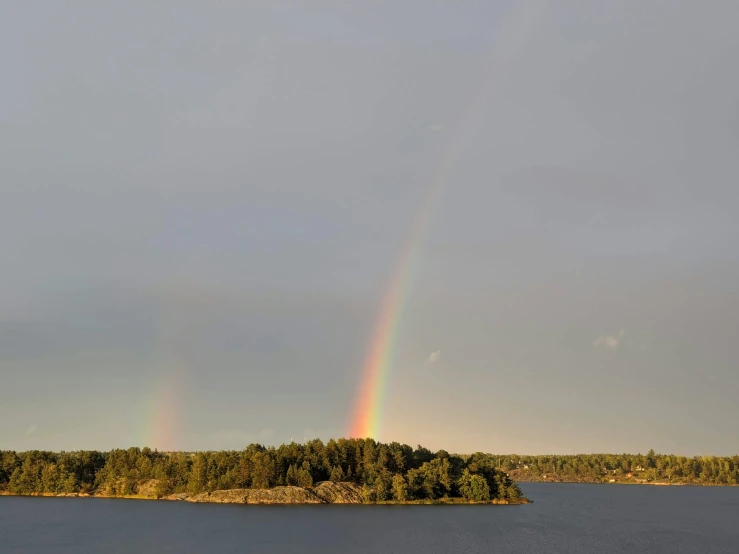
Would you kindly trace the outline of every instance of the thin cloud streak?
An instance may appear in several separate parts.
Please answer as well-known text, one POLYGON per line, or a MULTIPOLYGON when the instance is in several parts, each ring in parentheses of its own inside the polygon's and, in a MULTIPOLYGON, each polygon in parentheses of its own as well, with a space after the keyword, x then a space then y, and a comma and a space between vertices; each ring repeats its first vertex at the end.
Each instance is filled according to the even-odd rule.
POLYGON ((625 332, 622 328, 617 335, 602 335, 592 342, 594 346, 603 346, 614 350, 618 349, 625 332))

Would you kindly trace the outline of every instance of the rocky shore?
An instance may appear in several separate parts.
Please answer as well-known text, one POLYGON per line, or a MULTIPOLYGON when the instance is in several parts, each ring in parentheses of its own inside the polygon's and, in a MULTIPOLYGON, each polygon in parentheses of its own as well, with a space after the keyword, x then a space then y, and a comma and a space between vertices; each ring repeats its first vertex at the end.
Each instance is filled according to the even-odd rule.
MULTIPOLYGON (((108 494, 105 490, 97 491, 92 494, 82 493, 34 493, 28 496, 109 498, 118 498, 181 501, 199 503, 270 505, 347 504, 366 504, 362 486, 347 482, 319 482, 314 487, 281 486, 269 489, 233 489, 205 492, 192 496, 185 493, 177 493, 161 497, 155 496, 156 480, 149 480, 139 485, 137 494, 121 496, 108 494)), ((387 501, 380 504, 473 504, 477 503, 458 498, 442 499, 433 501, 425 500, 401 502, 387 501)), ((525 504, 530 502, 526 499, 522 498, 515 502, 493 500, 488 504, 525 504)), ((0 491, 0 496, 15 495, 6 491, 0 491)))
POLYGON ((185 500, 189 502, 202 503, 257 504, 358 504, 364 502, 361 486, 351 483, 329 482, 322 482, 313 487, 305 488, 294 486, 282 486, 269 489, 232 489, 201 493, 192 497, 183 497, 183 495, 170 495, 165 499, 174 500, 185 500))

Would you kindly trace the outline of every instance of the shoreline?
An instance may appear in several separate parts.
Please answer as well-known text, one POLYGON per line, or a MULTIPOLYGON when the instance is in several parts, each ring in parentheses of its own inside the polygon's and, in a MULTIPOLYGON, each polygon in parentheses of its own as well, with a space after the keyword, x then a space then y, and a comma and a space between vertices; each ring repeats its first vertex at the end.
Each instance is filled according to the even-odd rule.
POLYGON ((649 482, 617 481, 613 482, 597 481, 554 480, 547 480, 521 479, 519 478, 515 481, 520 484, 533 483, 568 484, 603 485, 645 486, 659 486, 702 487, 718 488, 722 487, 726 488, 739 487, 739 484, 722 484, 700 483, 680 483, 658 482, 649 482))
MULTIPOLYGON (((296 506, 319 505, 361 505, 365 506, 376 505, 448 505, 507 505, 511 506, 532 504, 533 500, 524 497, 517 501, 501 500, 495 499, 488 502, 472 501, 461 498, 443 498, 431 500, 427 499, 401 501, 391 500, 375 502, 283 502, 275 501, 261 502, 225 501, 221 500, 211 501, 206 500, 188 496, 183 493, 170 495, 158 498, 153 496, 137 495, 112 496, 83 493, 15 493, 7 491, 0 491, 0 496, 13 497, 75 498, 158 501, 173 502, 184 502, 194 504, 220 504, 266 506, 286 506, 291 505, 296 506)), ((229 493, 233 490, 225 490, 213 492, 229 493)), ((271 490, 273 489, 252 489, 256 491, 271 490)))

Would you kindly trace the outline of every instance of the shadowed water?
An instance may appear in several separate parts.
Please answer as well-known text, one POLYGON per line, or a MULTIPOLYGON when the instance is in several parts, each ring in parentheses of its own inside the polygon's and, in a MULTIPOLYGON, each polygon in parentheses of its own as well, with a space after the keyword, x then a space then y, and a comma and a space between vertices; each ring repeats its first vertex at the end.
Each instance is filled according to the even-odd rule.
POLYGON ((739 488, 670 487, 524 483, 521 489, 536 503, 524 506, 256 506, 191 504, 178 502, 61 498, 0 497, 0 552, 49 552, 203 552, 294 553, 317 552, 328 554, 353 552, 366 553, 529 552, 598 553, 619 552, 650 553, 735 553, 739 551, 739 488))

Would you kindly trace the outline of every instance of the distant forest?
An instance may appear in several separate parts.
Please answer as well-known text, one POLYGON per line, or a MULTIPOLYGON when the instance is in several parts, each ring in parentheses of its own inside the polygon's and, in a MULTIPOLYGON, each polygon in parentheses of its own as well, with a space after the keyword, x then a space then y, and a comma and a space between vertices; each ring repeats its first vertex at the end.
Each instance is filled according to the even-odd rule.
POLYGON ((478 453, 466 456, 452 455, 443 450, 434 453, 423 447, 414 448, 396 442, 385 444, 369 439, 333 439, 325 443, 317 439, 303 444, 292 443, 275 448, 253 444, 240 451, 179 452, 165 453, 145 448, 132 448, 107 452, 89 451, 63 452, 30 451, 21 453, 0 451, 0 489, 15 494, 56 494, 73 493, 127 496, 141 494, 144 488, 154 488, 154 496, 161 497, 177 493, 192 495, 216 490, 245 488, 262 489, 288 485, 307 487, 322 481, 351 482, 362 485, 366 502, 425 500, 460 498, 475 501, 520 501, 521 489, 498 467, 494 456, 478 453))
POLYGON ((713 485, 739 485, 739 456, 728 457, 702 456, 691 457, 657 454, 651 449, 646 455, 614 454, 529 456, 510 455, 493 457, 497 466, 519 481, 620 482, 656 482, 713 485))

